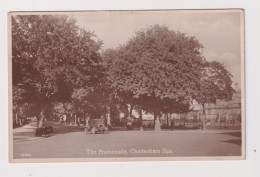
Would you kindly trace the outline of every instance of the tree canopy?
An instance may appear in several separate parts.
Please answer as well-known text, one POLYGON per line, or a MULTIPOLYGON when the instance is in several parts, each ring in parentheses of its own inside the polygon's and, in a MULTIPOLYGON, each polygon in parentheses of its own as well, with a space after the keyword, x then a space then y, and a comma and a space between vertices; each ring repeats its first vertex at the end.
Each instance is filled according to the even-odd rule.
POLYGON ((215 61, 209 61, 211 62, 207 62, 203 63, 202 71, 202 75, 200 79, 200 88, 198 93, 196 93, 195 99, 200 103, 203 105, 207 103, 216 103, 217 98, 218 99, 223 100, 229 100, 231 99, 234 92, 235 92, 233 88, 232 87, 232 79, 231 81, 232 76, 230 72, 226 69, 224 65, 219 62, 215 61))
POLYGON ((231 99, 233 92, 231 75, 224 65, 215 61, 208 62, 203 56, 202 52, 203 46, 196 38, 170 29, 163 25, 154 25, 139 31, 124 44, 114 49, 107 49, 100 54, 102 42, 98 40, 94 34, 78 27, 75 19, 61 15, 20 15, 12 17, 12 65, 13 101, 17 112, 17 104, 26 111, 37 106, 42 120, 48 107, 53 107, 57 114, 77 113, 84 114, 88 113, 94 117, 107 111, 115 107, 115 103, 125 109, 124 105, 129 104, 145 111, 154 113, 155 117, 161 112, 168 113, 181 113, 189 111, 190 105, 194 100, 202 104, 209 103, 215 103, 217 99, 231 99))
POLYGON ((24 102, 29 102, 41 105, 43 112, 47 105, 53 102, 63 102, 70 101, 73 90, 80 87, 93 89, 99 85, 103 78, 103 71, 99 51, 102 43, 96 39, 92 32, 88 32, 78 27, 75 20, 66 16, 60 15, 20 15, 12 17, 12 62, 13 92, 15 92, 15 103, 24 102))
MULTIPOLYGON (((112 88, 116 89, 120 96, 126 98, 126 101, 130 103, 135 101, 142 105, 148 111, 156 109, 159 111, 166 108, 164 107, 171 107, 171 104, 177 108, 176 103, 184 104, 188 104, 192 99, 194 92, 199 91, 200 82, 201 68, 204 59, 201 54, 202 45, 193 37, 188 36, 182 33, 173 31, 164 26, 155 25, 140 31, 125 44, 113 50, 105 50, 104 57, 109 69, 109 74, 108 79, 110 82, 112 88)), ((180 111, 176 109, 175 111, 180 111)))

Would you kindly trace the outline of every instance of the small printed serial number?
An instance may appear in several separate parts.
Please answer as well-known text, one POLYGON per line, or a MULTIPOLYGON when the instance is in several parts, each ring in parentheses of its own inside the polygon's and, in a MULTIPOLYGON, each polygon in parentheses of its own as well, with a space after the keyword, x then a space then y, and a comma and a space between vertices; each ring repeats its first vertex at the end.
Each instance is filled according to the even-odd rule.
POLYGON ((21 157, 32 157, 32 154, 28 153, 21 153, 21 157))

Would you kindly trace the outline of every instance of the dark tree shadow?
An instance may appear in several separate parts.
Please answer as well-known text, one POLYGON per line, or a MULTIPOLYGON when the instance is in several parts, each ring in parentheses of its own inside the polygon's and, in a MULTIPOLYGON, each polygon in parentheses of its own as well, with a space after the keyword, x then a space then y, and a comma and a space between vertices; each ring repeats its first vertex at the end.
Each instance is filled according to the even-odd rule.
POLYGON ((233 136, 239 138, 241 138, 241 132, 228 132, 224 133, 219 133, 222 134, 233 136))
POLYGON ((241 139, 231 139, 233 140, 221 141, 224 142, 234 144, 241 145, 242 141, 241 143, 241 139))
POLYGON ((84 127, 80 126, 81 127, 75 126, 69 126, 55 127, 54 125, 53 129, 53 133, 56 134, 63 134, 67 133, 80 132, 84 132, 84 127))

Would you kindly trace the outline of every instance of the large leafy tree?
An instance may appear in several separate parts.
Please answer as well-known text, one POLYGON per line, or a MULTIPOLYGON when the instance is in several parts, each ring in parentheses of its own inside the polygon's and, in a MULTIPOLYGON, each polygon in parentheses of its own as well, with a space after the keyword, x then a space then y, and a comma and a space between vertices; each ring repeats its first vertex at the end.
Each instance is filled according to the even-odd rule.
POLYGON ((101 42, 96 40, 94 34, 78 28, 74 19, 66 16, 50 15, 21 15, 12 17, 12 75, 13 91, 18 94, 14 94, 14 104, 27 102, 36 104, 40 106, 39 126, 42 126, 42 121, 45 117, 47 109, 54 102, 64 102, 71 101, 71 95, 74 89, 79 87, 90 88, 94 88, 99 86, 102 75, 102 70, 101 59, 99 52, 101 46, 101 42))
MULTIPOLYGON (((214 103, 215 104, 217 100, 228 100, 232 99, 232 96, 235 91, 232 87, 232 75, 225 67, 222 63, 215 61, 207 62, 205 61, 202 66, 204 66, 201 68, 200 87, 199 92, 196 92, 194 96, 195 100, 202 105, 203 109, 203 114, 205 114, 205 105, 210 103, 214 103)), ((203 118, 203 127, 205 130, 205 121, 203 118)))
POLYGON ((129 104, 136 104, 149 112, 153 112, 156 117, 160 111, 175 112, 184 111, 188 111, 189 104, 193 98, 195 92, 199 92, 201 69, 204 60, 201 54, 202 45, 193 37, 188 36, 182 33, 171 30, 167 26, 154 25, 138 32, 125 44, 113 50, 112 49, 105 51, 104 58, 109 69, 108 80, 112 88, 115 89, 117 94, 129 104), (178 104, 184 106, 176 106, 178 104))
POLYGON ((218 99, 222 100, 231 99, 234 92, 234 90, 232 87, 232 76, 230 72, 226 69, 224 65, 219 62, 215 61, 210 61, 212 62, 205 62, 203 65, 202 69, 202 73, 200 85, 200 93, 196 99, 199 103, 203 104, 203 105, 207 103, 216 103, 217 98, 218 99))

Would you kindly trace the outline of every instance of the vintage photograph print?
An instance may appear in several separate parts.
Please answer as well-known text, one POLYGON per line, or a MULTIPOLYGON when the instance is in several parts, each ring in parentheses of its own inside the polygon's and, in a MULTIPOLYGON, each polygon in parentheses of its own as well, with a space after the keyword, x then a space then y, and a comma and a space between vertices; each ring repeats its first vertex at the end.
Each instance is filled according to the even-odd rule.
POLYGON ((216 10, 102 11, 68 12, 10 12, 8 16, 9 30, 9 162, 54 162, 101 161, 190 160, 226 160, 245 159, 245 115, 244 76, 244 11, 240 9, 216 10))

